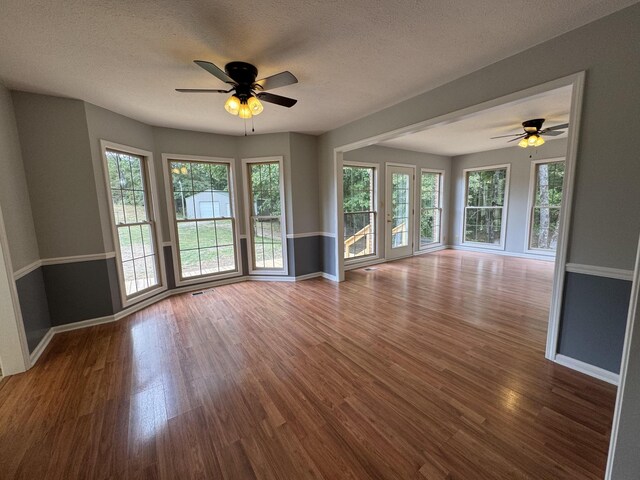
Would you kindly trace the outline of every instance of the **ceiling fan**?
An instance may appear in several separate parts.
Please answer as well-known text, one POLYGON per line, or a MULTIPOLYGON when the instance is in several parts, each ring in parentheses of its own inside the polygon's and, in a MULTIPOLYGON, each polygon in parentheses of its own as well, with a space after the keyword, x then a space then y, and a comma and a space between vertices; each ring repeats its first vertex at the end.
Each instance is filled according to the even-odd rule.
POLYGON ((246 119, 259 114, 264 110, 260 100, 289 108, 296 104, 298 100, 266 92, 269 90, 297 83, 297 78, 288 71, 282 72, 256 81, 258 70, 254 65, 244 62, 237 61, 226 63, 224 71, 211 62, 199 60, 194 60, 196 64, 225 83, 232 85, 228 90, 216 89, 176 89, 176 91, 184 93, 233 93, 225 103, 225 109, 231 114, 246 119))
POLYGON ((515 137, 507 143, 519 140, 518 146, 523 148, 532 147, 542 146, 545 142, 542 136, 557 136, 563 134, 570 124, 566 123, 542 129, 542 125, 546 120, 542 118, 524 121, 522 124, 524 131, 523 133, 490 137, 493 139, 511 137, 515 137))

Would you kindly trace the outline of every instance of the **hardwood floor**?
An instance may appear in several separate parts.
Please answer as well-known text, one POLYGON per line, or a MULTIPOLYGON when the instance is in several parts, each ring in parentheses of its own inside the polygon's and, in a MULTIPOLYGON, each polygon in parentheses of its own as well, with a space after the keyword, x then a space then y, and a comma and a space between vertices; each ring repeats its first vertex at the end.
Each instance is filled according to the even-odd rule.
POLYGON ((219 479, 599 479, 603 477, 616 388, 543 359, 553 265, 545 262, 449 250, 350 272, 342 285, 319 279, 295 283, 248 282, 219 287, 198 296, 174 296, 118 322, 57 335, 33 370, 5 379, 0 386, 0 477, 38 479, 206 478, 219 479))

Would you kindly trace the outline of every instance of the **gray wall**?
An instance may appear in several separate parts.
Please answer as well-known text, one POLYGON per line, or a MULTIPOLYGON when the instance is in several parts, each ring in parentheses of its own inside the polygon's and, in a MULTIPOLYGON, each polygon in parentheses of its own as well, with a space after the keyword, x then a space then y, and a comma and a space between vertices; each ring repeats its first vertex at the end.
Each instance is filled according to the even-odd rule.
POLYGON ((639 114, 637 86, 640 82, 637 47, 640 42, 640 3, 628 8, 410 99, 322 135, 319 140, 320 194, 323 230, 333 232, 335 223, 335 183, 333 179, 333 148, 468 107, 584 70, 587 74, 584 96, 576 181, 572 233, 569 240, 569 262, 631 270, 640 224, 636 209, 640 202, 640 191, 637 187, 640 169, 635 141, 639 114), (593 217, 601 219, 599 228, 593 229, 593 217), (616 215, 611 214, 611 205, 616 207, 616 215), (532 62, 531 57, 541 60, 532 62))
MULTIPOLYGON (((377 232, 385 232, 385 200, 386 190, 385 163, 399 163, 417 166, 416 172, 418 176, 421 168, 445 170, 443 201, 443 225, 447 225, 449 218, 449 193, 451 182, 451 161, 450 157, 425 153, 417 152, 374 145, 353 151, 345 152, 343 159, 344 163, 353 162, 377 163, 379 179, 378 202, 379 208, 377 218, 377 232)), ((384 236, 380 236, 378 239, 379 257, 385 257, 385 245, 384 236)), ((447 229, 443 228, 443 243, 447 244, 447 229)), ((415 242, 419 242, 419 232, 415 231, 415 242)))
POLYGON ((76 100, 13 91, 13 99, 36 234, 41 258, 52 258, 100 253, 105 251, 100 216, 84 103, 76 100))
POLYGON ((303 134, 290 133, 291 161, 291 189, 293 230, 289 233, 310 233, 319 231, 319 206, 318 191, 319 193, 317 158, 317 137, 303 134))
POLYGON ((626 371, 619 396, 622 400, 619 413, 617 437, 614 439, 616 443, 611 462, 612 480, 618 480, 637 479, 640 471, 640 434, 640 308, 637 304, 640 285, 637 281, 638 270, 640 263, 640 257, 636 264, 636 283, 634 283, 633 300, 633 307, 635 311, 633 326, 630 331, 629 346, 629 355, 626 367, 626 371))
POLYGON ((564 157, 566 153, 567 142, 564 138, 552 141, 548 141, 542 146, 537 149, 514 147, 452 157, 452 187, 450 191, 450 203, 452 207, 449 232, 450 244, 455 245, 461 245, 461 241, 464 206, 464 192, 465 188, 463 170, 467 168, 479 167, 500 164, 510 164, 510 179, 505 242, 505 251, 515 253, 523 253, 525 249, 525 234, 526 230, 531 162, 537 160, 559 157, 564 157))
POLYGON ((42 268, 38 268, 19 278, 16 282, 16 288, 29 351, 33 352, 52 326, 48 303, 48 298, 42 268))
POLYGON ((562 321, 559 338, 558 353, 596 366, 615 373, 619 373, 627 318, 628 305, 630 297, 631 281, 567 272, 565 279, 565 293, 562 308, 562 321))
POLYGON ((39 254, 26 179, 11 94, 4 86, 0 83, 0 172, 0 203, 3 213, 13 270, 16 271, 38 260, 39 254))
POLYGON ((154 146, 152 128, 144 124, 97 106, 83 102, 91 151, 92 167, 99 211, 104 248, 104 252, 113 252, 115 248, 112 235, 105 176, 104 175, 104 162, 101 151, 100 140, 104 140, 145 150, 152 151, 154 146))

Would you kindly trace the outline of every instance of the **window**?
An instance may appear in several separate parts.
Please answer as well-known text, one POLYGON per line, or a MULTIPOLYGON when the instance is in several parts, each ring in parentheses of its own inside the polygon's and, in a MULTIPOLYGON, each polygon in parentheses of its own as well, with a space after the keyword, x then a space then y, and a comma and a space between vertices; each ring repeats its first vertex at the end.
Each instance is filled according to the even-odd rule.
POLYGON ((443 176, 443 172, 438 172, 426 170, 422 170, 421 174, 420 197, 420 248, 428 247, 433 244, 441 243, 442 196, 443 176))
POLYGON ((274 161, 252 160, 245 160, 248 199, 250 247, 251 270, 261 273, 287 274, 285 230, 282 159, 280 158, 274 161))
POLYGON ((552 162, 537 162, 533 164, 533 195, 530 214, 528 246, 530 250, 541 250, 549 252, 555 252, 557 244, 565 165, 565 161, 554 161, 552 162))
POLYGON ((156 230, 148 193, 148 176, 146 160, 144 156, 128 153, 107 148, 105 152, 109 181, 109 190, 111 198, 111 208, 118 253, 120 280, 123 288, 125 300, 142 295, 160 285, 159 264, 157 253, 156 230))
POLYGON ((375 167, 346 165, 343 168, 343 203, 344 225, 344 258, 348 259, 376 255, 376 218, 375 195, 375 167))
POLYGON ((479 169, 465 170, 465 203, 463 236, 464 242, 482 244, 497 247, 503 246, 505 215, 507 197, 509 165, 479 169))
POLYGON ((169 159, 168 165, 171 182, 171 192, 177 253, 177 262, 179 266, 180 280, 194 279, 238 272, 236 229, 236 219, 234 213, 231 167, 230 162, 200 161, 169 159))

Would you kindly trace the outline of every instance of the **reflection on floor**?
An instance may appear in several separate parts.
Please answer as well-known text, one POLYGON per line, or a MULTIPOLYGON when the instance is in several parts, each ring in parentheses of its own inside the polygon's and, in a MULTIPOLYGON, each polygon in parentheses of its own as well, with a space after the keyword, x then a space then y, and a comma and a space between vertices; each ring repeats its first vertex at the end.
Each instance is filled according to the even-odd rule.
POLYGON ((348 273, 343 285, 317 279, 292 284, 252 282, 219 287, 201 296, 184 295, 168 299, 117 323, 57 335, 37 365, 27 373, 10 377, 0 390, 0 471, 8 478, 206 478, 445 479, 602 479, 615 394, 614 387, 544 360, 544 346, 553 265, 544 262, 456 251, 443 251, 348 273))

